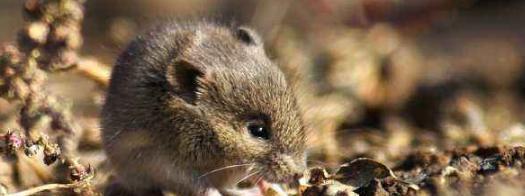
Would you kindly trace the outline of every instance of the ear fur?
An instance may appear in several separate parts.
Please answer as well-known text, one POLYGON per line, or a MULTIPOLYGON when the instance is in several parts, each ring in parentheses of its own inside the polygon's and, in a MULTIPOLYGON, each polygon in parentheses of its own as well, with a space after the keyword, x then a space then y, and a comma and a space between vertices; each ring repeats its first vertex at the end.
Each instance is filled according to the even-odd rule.
POLYGON ((262 44, 262 40, 261 39, 255 31, 247 27, 243 27, 241 26, 236 30, 235 35, 239 40, 246 44, 251 45, 260 45, 262 44))
POLYGON ((174 93, 185 101, 191 104, 194 104, 197 97, 198 86, 198 82, 199 78, 204 76, 204 70, 200 69, 192 63, 188 61, 180 59, 178 59, 171 65, 167 66, 166 77, 167 81, 174 93))

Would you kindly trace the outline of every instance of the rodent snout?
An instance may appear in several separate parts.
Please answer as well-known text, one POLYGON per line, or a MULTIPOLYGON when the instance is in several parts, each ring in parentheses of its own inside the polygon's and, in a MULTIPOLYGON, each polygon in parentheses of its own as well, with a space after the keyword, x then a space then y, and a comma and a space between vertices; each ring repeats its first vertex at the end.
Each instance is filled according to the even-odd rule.
POLYGON ((266 180, 272 182, 278 182, 282 183, 283 182, 287 183, 298 179, 302 177, 304 172, 306 168, 306 164, 303 159, 295 158, 291 156, 287 155, 272 155, 269 162, 267 165, 268 169, 265 175, 266 180))

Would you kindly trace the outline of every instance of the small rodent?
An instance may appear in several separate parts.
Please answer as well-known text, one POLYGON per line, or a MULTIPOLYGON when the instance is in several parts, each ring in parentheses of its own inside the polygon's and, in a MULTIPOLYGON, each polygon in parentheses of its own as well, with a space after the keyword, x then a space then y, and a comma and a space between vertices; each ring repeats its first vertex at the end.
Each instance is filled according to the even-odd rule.
MULTIPOLYGON (((116 186, 124 189, 122 194, 149 195, 167 190, 183 195, 205 195, 213 191, 229 196, 238 182, 246 178, 276 182, 288 182, 295 177, 301 175, 306 166, 305 143, 305 130, 294 94, 283 73, 266 55, 261 38, 249 28, 203 21, 165 23, 137 37, 119 57, 113 70, 102 114, 103 144, 110 162, 116 172, 116 186)), ((106 194, 119 193, 113 190, 106 194)))

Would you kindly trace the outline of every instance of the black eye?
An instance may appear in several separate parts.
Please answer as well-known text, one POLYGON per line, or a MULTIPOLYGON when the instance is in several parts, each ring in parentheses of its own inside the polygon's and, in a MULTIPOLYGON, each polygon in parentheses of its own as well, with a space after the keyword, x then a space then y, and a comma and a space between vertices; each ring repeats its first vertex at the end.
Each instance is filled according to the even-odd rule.
POLYGON ((247 128, 251 135, 255 137, 267 140, 269 139, 270 135, 268 128, 263 124, 259 123, 249 123, 247 126, 247 128))

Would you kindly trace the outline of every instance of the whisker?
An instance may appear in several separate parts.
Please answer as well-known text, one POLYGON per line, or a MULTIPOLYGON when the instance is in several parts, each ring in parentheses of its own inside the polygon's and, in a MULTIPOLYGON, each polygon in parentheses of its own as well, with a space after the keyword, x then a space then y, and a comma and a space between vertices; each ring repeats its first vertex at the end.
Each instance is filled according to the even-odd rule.
POLYGON ((260 172, 260 171, 261 170, 257 171, 247 175, 247 176, 244 177, 240 180, 235 183, 236 185, 245 180, 251 177, 252 176, 253 176, 260 172))
POLYGON ((238 167, 249 166, 255 164, 253 163, 245 163, 247 164, 242 164, 226 166, 221 168, 215 169, 211 171, 207 172, 197 178, 199 179, 206 176, 216 172, 221 171, 227 169, 238 167))
POLYGON ((263 179, 263 175, 260 175, 258 179, 255 181, 255 185, 256 185, 263 179))

